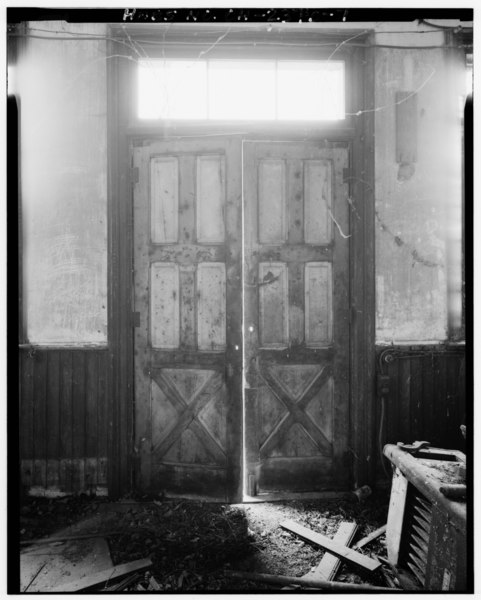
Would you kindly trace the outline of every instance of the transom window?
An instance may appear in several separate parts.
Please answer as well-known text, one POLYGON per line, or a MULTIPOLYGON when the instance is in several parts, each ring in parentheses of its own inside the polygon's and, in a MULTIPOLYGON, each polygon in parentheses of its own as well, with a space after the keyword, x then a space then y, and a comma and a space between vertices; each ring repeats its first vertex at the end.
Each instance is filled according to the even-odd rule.
POLYGON ((233 60, 229 59, 197 60, 168 59, 162 60, 141 60, 138 69, 138 118, 143 119, 242 120, 329 121, 345 119, 345 85, 344 62, 336 60, 233 60))

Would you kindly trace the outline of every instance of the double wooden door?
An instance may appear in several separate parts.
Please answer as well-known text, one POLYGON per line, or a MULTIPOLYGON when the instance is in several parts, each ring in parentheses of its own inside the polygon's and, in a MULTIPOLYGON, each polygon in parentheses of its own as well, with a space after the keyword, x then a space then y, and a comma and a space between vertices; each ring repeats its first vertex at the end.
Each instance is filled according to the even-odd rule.
POLYGON ((137 486, 145 490, 239 502, 244 494, 307 492, 344 488, 349 480, 346 457, 349 423, 349 366, 348 269, 349 247, 347 190, 343 182, 343 171, 348 165, 348 148, 302 142, 249 142, 232 136, 172 141, 147 140, 133 148, 133 161, 140 174, 134 188, 134 302, 138 319, 135 336, 135 440, 137 486))

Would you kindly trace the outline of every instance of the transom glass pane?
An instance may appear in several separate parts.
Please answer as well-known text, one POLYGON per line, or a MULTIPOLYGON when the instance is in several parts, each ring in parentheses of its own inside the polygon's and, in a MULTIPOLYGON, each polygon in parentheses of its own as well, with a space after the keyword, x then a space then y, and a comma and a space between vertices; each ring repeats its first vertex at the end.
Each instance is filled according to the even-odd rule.
POLYGON ((278 118, 289 120, 335 120, 344 118, 344 63, 339 61, 332 62, 324 61, 278 61, 278 87, 277 91, 278 111, 278 118))
POLYGON ((339 120, 345 117, 344 61, 237 60, 169 60, 141 60, 139 66, 138 117, 142 119, 299 120, 339 120))
POLYGON ((138 116, 142 119, 157 119, 161 118, 178 119, 205 119, 207 115, 207 92, 206 71, 207 66, 205 61, 167 60, 163 61, 153 60, 140 61, 138 76, 139 74, 138 116))
POLYGON ((209 118, 224 119, 272 119, 276 100, 275 61, 245 61, 217 60, 209 62, 208 76, 209 80, 209 118))

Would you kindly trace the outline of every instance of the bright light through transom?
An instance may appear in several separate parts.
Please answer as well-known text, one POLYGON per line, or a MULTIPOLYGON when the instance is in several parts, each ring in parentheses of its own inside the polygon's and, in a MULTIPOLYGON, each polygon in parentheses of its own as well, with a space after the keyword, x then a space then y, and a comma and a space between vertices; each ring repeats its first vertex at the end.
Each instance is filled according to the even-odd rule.
POLYGON ((139 119, 283 120, 337 120, 345 118, 344 63, 339 61, 224 60, 143 60, 139 64, 138 115, 139 119))

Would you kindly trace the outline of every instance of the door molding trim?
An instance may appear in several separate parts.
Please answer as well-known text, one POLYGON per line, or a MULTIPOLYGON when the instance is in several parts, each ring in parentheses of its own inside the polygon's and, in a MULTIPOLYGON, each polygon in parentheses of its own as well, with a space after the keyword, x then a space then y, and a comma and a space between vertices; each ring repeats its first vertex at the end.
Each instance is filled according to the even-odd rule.
POLYGON ((352 478, 354 489, 365 484, 372 484, 375 480, 376 453, 375 445, 375 252, 374 140, 374 85, 375 81, 374 48, 368 48, 353 55, 353 102, 364 111, 355 122, 356 133, 353 139, 351 197, 355 202, 351 216, 351 253, 350 257, 351 307, 351 339, 350 399, 351 403, 350 433, 352 460, 352 478))
MULTIPOLYGON (((355 487, 375 480, 375 299, 374 138, 374 112, 367 112, 374 109, 374 48, 358 48, 347 57, 346 97, 350 98, 348 111, 356 113, 355 108, 367 111, 353 117, 347 128, 330 128, 330 141, 349 141, 351 145, 351 177, 350 196, 354 199, 351 213, 350 282, 350 422, 351 481, 355 487)), ((133 440, 134 423, 132 301, 133 230, 131 188, 128 175, 131 167, 130 146, 136 138, 149 136, 147 130, 136 129, 132 123, 131 112, 135 102, 135 90, 131 83, 133 64, 125 50, 125 58, 117 57, 109 61, 108 76, 108 103, 109 185, 108 216, 109 308, 109 345, 112 389, 109 395, 109 467, 108 471, 109 493, 114 497, 132 488, 135 451, 133 440)), ((159 138, 174 137, 188 132, 157 127, 150 131, 150 135, 159 138)), ((112 42, 108 50, 111 55, 122 53, 119 46, 112 42)), ((257 138, 256 133, 242 132, 248 138, 257 138)), ((200 134, 198 129, 192 132, 193 138, 200 134)), ((319 131, 319 135, 323 140, 326 132, 319 131)), ((213 134, 222 135, 218 128, 213 134)), ((209 132, 202 127, 204 135, 209 132)))
POLYGON ((128 75, 123 66, 118 44, 108 40, 108 55, 117 56, 108 62, 107 76, 108 162, 108 326, 110 379, 111 385, 108 395, 108 466, 107 475, 109 496, 115 498, 132 489, 132 471, 134 451, 133 442, 133 412, 134 408, 133 381, 132 280, 133 249, 132 244, 132 217, 129 140, 126 134, 126 115, 131 99, 126 99, 129 90, 128 75))

